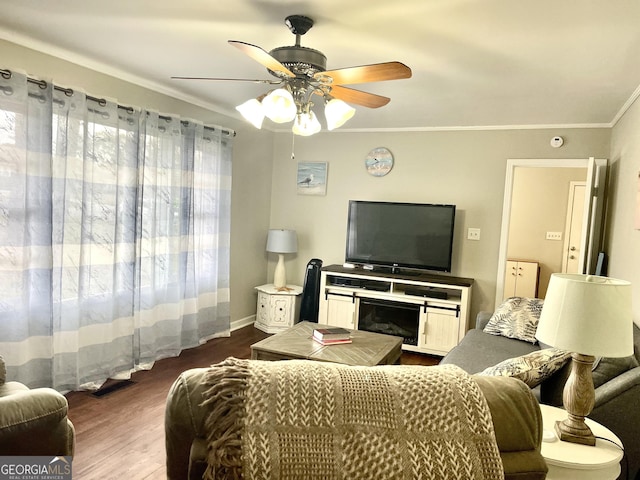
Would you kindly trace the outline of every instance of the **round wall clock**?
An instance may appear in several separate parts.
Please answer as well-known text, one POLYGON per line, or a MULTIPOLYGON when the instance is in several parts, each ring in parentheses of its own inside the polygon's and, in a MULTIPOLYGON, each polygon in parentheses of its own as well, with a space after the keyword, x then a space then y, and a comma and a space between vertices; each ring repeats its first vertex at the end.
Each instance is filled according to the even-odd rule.
POLYGON ((394 160, 392 153, 386 147, 378 147, 371 150, 367 155, 365 159, 365 166, 369 174, 380 177, 389 173, 393 166, 394 160))

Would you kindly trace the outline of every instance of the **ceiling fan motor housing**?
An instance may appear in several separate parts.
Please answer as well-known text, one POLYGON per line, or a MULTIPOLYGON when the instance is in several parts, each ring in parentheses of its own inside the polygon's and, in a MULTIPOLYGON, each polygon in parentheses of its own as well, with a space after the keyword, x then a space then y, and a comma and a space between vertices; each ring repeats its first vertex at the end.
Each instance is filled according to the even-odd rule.
POLYGON ((290 70, 297 75, 311 76, 316 73, 322 71, 326 71, 326 56, 321 52, 317 50, 300 46, 284 46, 273 49, 269 53, 270 55, 284 65, 290 70))

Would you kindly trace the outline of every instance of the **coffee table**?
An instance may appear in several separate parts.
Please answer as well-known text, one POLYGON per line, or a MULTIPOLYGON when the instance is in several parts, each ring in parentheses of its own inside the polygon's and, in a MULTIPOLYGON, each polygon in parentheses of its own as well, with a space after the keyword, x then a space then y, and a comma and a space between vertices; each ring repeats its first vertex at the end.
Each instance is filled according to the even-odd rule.
POLYGON ((357 330, 352 330, 352 343, 348 344, 328 345, 322 345, 312 339, 313 329, 318 328, 326 328, 330 326, 305 321, 297 324, 283 332, 274 335, 251 345, 251 358, 258 360, 271 360, 304 359, 355 365, 367 366, 391 364, 399 363, 401 352, 402 338, 394 336, 357 330))

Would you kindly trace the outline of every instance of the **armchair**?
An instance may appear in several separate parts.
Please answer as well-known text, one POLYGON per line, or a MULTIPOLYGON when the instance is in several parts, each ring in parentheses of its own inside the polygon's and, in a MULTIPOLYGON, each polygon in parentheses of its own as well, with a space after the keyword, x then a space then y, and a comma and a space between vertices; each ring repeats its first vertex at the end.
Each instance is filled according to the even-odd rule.
POLYGON ((67 417, 68 404, 66 398, 58 392, 49 388, 42 388, 30 389, 26 386, 18 382, 6 382, 6 367, 3 359, 0 355, 0 456, 14 455, 19 456, 45 456, 49 455, 62 456, 72 456, 75 448, 75 434, 73 425, 67 417))

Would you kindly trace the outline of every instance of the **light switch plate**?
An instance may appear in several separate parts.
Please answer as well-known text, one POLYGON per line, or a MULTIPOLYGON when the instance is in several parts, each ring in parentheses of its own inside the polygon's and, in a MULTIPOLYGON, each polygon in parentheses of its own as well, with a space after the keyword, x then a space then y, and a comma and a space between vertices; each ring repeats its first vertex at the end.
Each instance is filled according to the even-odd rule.
POLYGON ((476 241, 480 240, 480 229, 478 228, 468 228, 468 232, 467 239, 472 240, 476 240, 476 241))
POLYGON ((562 240, 562 232, 546 232, 546 239, 549 240, 562 240))

